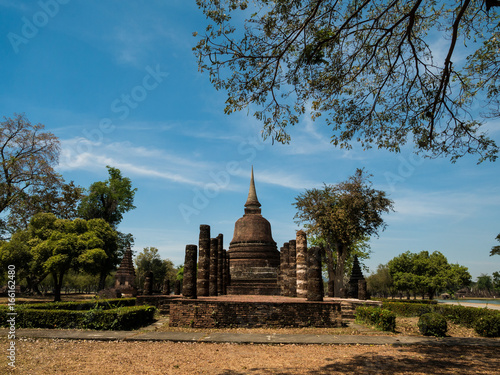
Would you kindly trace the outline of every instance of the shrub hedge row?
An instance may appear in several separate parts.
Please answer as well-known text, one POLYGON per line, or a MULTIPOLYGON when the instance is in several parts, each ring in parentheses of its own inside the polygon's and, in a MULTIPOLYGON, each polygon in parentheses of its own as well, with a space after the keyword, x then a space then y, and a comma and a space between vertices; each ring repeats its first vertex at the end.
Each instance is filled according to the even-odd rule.
POLYGON ((55 310, 89 310, 95 308, 110 309, 127 306, 135 306, 136 298, 119 298, 115 299, 104 299, 92 301, 61 302, 54 302, 38 303, 17 305, 16 308, 24 308, 42 310, 42 309, 55 310))
POLYGON ((377 307, 362 306, 358 306, 355 313, 357 321, 364 322, 373 325, 382 330, 394 332, 396 325, 396 314, 388 310, 377 307))
POLYGON ((438 301, 433 299, 434 300, 425 299, 427 300, 417 299, 399 299, 377 298, 371 298, 374 300, 384 302, 404 303, 421 304, 428 304, 433 305, 438 304, 438 301))
MULTIPOLYGON (((130 306, 135 303, 135 299, 118 299, 116 300, 105 300, 86 303, 72 302, 23 305, 16 306, 15 324, 17 328, 62 328, 85 329, 116 330, 128 330, 138 328, 148 324, 153 321, 156 308, 152 306, 130 306)), ((7 315, 9 311, 7 306, 0 306, 0 326, 5 327, 9 326, 8 319, 13 316, 7 315)))
POLYGON ((474 328, 478 334, 487 337, 500 337, 500 311, 491 309, 471 307, 467 307, 459 305, 451 305, 444 304, 434 305, 397 302, 383 302, 382 307, 393 312, 399 316, 410 317, 421 316, 428 313, 439 313, 449 321, 470 328, 474 328))

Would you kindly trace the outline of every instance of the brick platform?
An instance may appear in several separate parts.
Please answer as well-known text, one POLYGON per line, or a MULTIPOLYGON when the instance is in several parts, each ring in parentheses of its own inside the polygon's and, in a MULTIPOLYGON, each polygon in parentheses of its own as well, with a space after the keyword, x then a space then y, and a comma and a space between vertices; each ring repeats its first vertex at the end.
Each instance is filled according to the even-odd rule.
POLYGON ((301 298, 274 296, 260 296, 254 295, 203 297, 193 300, 185 299, 179 296, 152 295, 154 296, 137 296, 137 305, 153 305, 160 309, 162 313, 170 315, 170 326, 202 328, 239 327, 338 327, 347 321, 353 318, 352 313, 356 306, 366 304, 378 306, 381 302, 347 299, 325 298, 324 302, 311 302, 301 298))
POLYGON ((207 301, 189 301, 183 300, 170 303, 170 326, 202 328, 233 327, 307 327, 311 326, 318 327, 341 327, 341 307, 339 302, 322 303, 300 302, 267 302, 207 301))

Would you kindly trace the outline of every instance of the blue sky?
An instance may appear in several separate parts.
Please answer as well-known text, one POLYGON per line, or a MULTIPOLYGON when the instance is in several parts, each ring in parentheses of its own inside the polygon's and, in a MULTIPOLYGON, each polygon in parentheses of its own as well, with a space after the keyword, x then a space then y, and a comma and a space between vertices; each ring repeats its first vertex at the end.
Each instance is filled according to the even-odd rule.
MULTIPOLYGON (((278 246, 295 237, 294 198, 306 189, 344 181, 362 166, 372 174, 375 188, 387 191, 395 203, 396 212, 386 215, 387 229, 371 241, 372 256, 365 264, 372 270, 404 251, 440 251, 452 262, 467 266, 473 277, 500 270, 500 257, 490 257, 489 253, 500 230, 500 162, 476 164, 477 157, 465 157, 453 165, 446 159, 429 160, 417 157, 408 146, 399 154, 378 150, 364 151, 357 146, 348 151, 336 148, 329 143, 329 128, 320 122, 313 123, 306 119, 291 130, 292 141, 289 145, 273 144, 260 138, 261 125, 245 111, 228 116, 223 114, 225 94, 214 89, 205 74, 199 73, 192 49, 196 40, 192 33, 204 31, 205 20, 194 1, 103 1, 53 0, 32 1, 0 0, 0 115, 9 117, 23 111, 31 122, 43 124, 61 140, 62 150, 58 170, 67 181, 73 180, 82 187, 107 178, 106 165, 117 166, 136 186, 135 210, 126 214, 118 229, 135 235, 135 252, 147 246, 158 247, 161 256, 179 264, 183 263, 185 244, 197 243, 199 224, 210 224, 213 237, 222 232, 226 249, 232 237, 235 221, 241 216, 248 192, 250 169, 254 166, 256 187, 263 214, 270 222, 278 246)), ((500 143, 499 120, 487 124, 491 137, 500 143)))

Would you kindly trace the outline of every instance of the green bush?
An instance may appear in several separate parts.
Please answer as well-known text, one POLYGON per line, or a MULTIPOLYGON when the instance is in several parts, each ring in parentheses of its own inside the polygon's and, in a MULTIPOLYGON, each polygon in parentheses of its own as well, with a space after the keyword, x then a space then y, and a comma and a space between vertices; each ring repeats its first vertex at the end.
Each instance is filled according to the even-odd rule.
POLYGON ((437 312, 444 316, 450 321, 456 324, 459 324, 469 328, 474 328, 477 321, 483 317, 492 315, 500 317, 500 311, 484 308, 468 307, 457 305, 440 305, 435 308, 435 312, 437 312))
POLYGON ((17 309, 18 307, 25 308, 41 310, 43 309, 54 310, 88 310, 96 308, 110 309, 125 306, 134 306, 136 302, 136 298, 118 298, 116 299, 106 299, 89 301, 79 302, 50 302, 44 303, 24 304, 16 306, 17 309))
POLYGON ((476 332, 480 335, 484 337, 500 337, 500 315, 495 315, 486 315, 480 318, 475 322, 475 326, 474 328, 476 332))
POLYGON ((387 303, 403 303, 422 304, 426 304, 433 305, 438 304, 438 301, 433 299, 434 300, 424 299, 426 300, 418 299, 399 299, 375 298, 371 300, 373 300, 382 301, 380 302, 387 303))
POLYGON ((393 312, 398 316, 407 317, 413 317, 420 316, 426 313, 433 312, 435 306, 430 304, 423 304, 403 302, 394 302, 383 302, 382 307, 383 308, 393 312))
MULTIPOLYGON (((402 302, 383 302, 382 308, 395 312, 397 316, 410 317, 420 316, 431 312, 441 314, 448 321, 470 328, 474 328, 480 335, 495 335, 495 322, 500 321, 500 311, 485 308, 469 307, 459 305, 445 304, 434 305, 432 304, 421 304, 402 302)), ((498 337, 498 333, 497 336, 487 336, 490 337, 498 337)))
POLYGON ((388 310, 382 309, 379 307, 358 306, 356 309, 356 321, 363 322, 374 325, 381 330, 394 332, 396 325, 396 315, 392 312, 388 310))
POLYGON ((420 332, 424 335, 429 336, 444 337, 446 334, 448 328, 446 318, 440 314, 436 313, 427 313, 420 316, 418 323, 418 327, 420 332))
MULTIPOLYGON (((128 330, 138 328, 148 324, 153 321, 156 308, 152 306, 125 306, 116 308, 106 309, 102 307, 86 310, 37 309, 18 306, 16 309, 17 314, 16 319, 16 327, 21 328, 68 328, 89 329, 112 330, 128 330)), ((8 322, 7 309, 0 309, 0 326, 8 326, 8 322)))

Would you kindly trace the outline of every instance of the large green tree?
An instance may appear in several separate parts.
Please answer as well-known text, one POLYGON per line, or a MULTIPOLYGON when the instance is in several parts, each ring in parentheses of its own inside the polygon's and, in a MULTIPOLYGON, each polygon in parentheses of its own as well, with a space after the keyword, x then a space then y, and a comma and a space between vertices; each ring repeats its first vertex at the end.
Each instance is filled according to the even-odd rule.
MULTIPOLYGON (((51 132, 44 132, 44 124, 33 124, 22 114, 16 114, 11 118, 5 118, 0 124, 0 214, 5 215, 13 205, 22 204, 22 200, 33 195, 49 186, 56 184, 60 181, 60 176, 52 169, 58 162, 60 147, 58 139, 51 132)), ((6 230, 6 222, 2 220, 1 230, 6 230)))
MULTIPOLYGON (((104 220, 115 229, 122 220, 124 213, 136 208, 133 204, 135 192, 138 190, 132 187, 132 183, 129 177, 123 177, 119 169, 107 166, 109 177, 106 181, 99 181, 91 184, 86 195, 82 199, 78 208, 79 216, 87 220, 99 218, 104 220)), ((131 234, 122 233, 117 231, 118 238, 118 242, 114 244, 110 244, 111 248, 105 249, 108 256, 106 264, 100 274, 99 288, 104 289, 106 276, 118 265, 125 249, 133 243, 133 238, 131 234)))
POLYGON ((107 166, 109 177, 107 181, 99 181, 92 184, 88 190, 88 193, 82 200, 79 207, 79 213, 82 218, 87 219, 101 218, 114 227, 115 227, 122 221, 124 213, 136 208, 133 204, 136 188, 132 188, 132 183, 129 178, 123 177, 119 169, 107 166))
POLYGON ((392 278, 390 274, 388 265, 380 264, 377 268, 376 272, 367 277, 367 288, 371 295, 379 295, 386 298, 390 295, 393 296, 395 291, 394 283, 392 278))
POLYGON ((84 220, 80 219, 70 220, 57 218, 53 213, 39 213, 32 217, 27 229, 18 231, 14 234, 9 242, 3 243, 0 247, 0 261, 2 265, 13 264, 19 272, 19 276, 24 275, 31 278, 31 283, 35 280, 41 282, 48 274, 52 275, 54 282, 54 301, 61 301, 61 291, 64 277, 70 269, 77 270, 82 269, 89 272, 100 270, 107 261, 108 255, 105 249, 110 243, 116 243, 116 233, 107 222, 101 219, 84 220))
MULTIPOLYGON (((334 288, 335 272, 337 261, 337 259, 334 255, 334 253, 325 239, 321 237, 309 236, 308 243, 312 246, 319 246, 322 250, 322 258, 324 258, 323 267, 323 271, 326 271, 328 278, 328 288, 327 292, 329 297, 334 297, 334 288)), ((349 278, 354 262, 355 256, 362 265, 363 260, 369 259, 371 252, 369 241, 369 237, 365 237, 352 244, 349 252, 346 257, 344 267, 344 280, 349 278)))
POLYGON ((489 294, 491 290, 494 286, 492 277, 484 273, 479 276, 478 275, 476 287, 481 291, 486 292, 489 294))
POLYGON ((154 281, 153 289, 157 290, 161 290, 166 277, 172 284, 175 281, 176 273, 177 272, 172 262, 168 259, 162 260, 159 251, 156 247, 145 247, 142 252, 137 255, 135 259, 137 284, 142 287, 144 283, 146 274, 153 271, 154 281))
POLYGON ((390 212, 393 208, 393 202, 387 197, 385 192, 373 189, 369 175, 359 168, 347 181, 332 185, 324 185, 323 189, 311 189, 298 196, 294 204, 297 209, 295 217, 298 223, 306 223, 307 232, 324 239, 328 247, 336 256, 334 290, 334 297, 341 297, 343 293, 343 285, 345 269, 345 262, 348 256, 354 250, 354 245, 367 238, 377 234, 386 227, 381 214, 390 212))
POLYGON ((29 193, 24 192, 20 194, 20 198, 15 201, 10 205, 7 220, 7 228, 12 233, 20 229, 26 229, 30 220, 35 214, 43 212, 48 213, 52 213, 59 218, 72 220, 78 217, 78 205, 83 196, 84 189, 82 187, 75 185, 73 181, 66 184, 62 178, 52 180, 45 186, 38 186, 29 193))
POLYGON ((412 253, 408 251, 394 258, 388 263, 390 275, 394 281, 394 285, 399 291, 406 292, 409 296, 411 291, 415 294, 427 295, 432 299, 437 292, 444 290, 454 293, 461 288, 470 284, 471 280, 471 276, 466 267, 455 264, 449 264, 445 256, 437 250, 430 254, 427 250, 419 253, 412 253))
POLYGON ((410 140, 419 151, 429 156, 448 156, 453 160, 469 153, 478 155, 480 161, 497 159, 498 147, 482 127, 486 118, 500 116, 498 95, 500 91, 498 48, 500 40, 498 1, 372 0, 219 0, 197 0, 198 5, 209 20, 205 32, 193 33, 200 38, 195 48, 201 71, 207 71, 214 87, 227 91, 225 113, 249 108, 263 124, 263 135, 284 143, 289 141, 288 126, 300 123, 300 116, 307 112, 313 120, 321 116, 333 130, 331 143, 349 148, 356 140, 366 147, 375 146, 397 151, 410 140), (473 110, 479 106, 482 111, 473 110))

